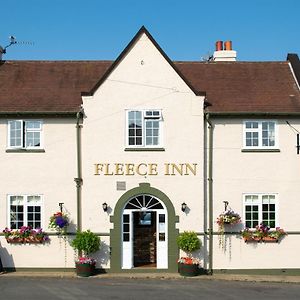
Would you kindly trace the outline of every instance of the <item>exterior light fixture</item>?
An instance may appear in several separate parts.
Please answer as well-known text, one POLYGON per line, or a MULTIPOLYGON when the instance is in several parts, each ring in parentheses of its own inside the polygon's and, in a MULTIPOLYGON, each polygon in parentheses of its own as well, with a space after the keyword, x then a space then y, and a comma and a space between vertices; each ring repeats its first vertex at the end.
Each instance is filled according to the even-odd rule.
POLYGON ((103 211, 106 212, 107 212, 108 208, 108 205, 105 201, 102 205, 103 211))
POLYGON ((65 203, 59 203, 60 211, 61 213, 63 209, 63 204, 65 203))
POLYGON ((181 209, 184 213, 186 211, 187 205, 184 201, 181 205, 181 209))

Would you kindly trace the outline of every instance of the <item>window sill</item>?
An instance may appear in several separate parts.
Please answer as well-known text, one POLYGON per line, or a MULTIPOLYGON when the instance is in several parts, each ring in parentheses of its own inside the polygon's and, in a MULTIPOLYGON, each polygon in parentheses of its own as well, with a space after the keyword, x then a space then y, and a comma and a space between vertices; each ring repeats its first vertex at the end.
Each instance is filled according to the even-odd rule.
POLYGON ((128 148, 128 147, 123 150, 125 151, 131 152, 142 151, 140 152, 147 151, 165 151, 165 148, 146 148, 148 147, 140 148, 128 148))
POLYGON ((46 151, 43 149, 6 149, 6 153, 43 153, 46 151))
POLYGON ((242 149, 241 152, 280 152, 280 149, 242 149))

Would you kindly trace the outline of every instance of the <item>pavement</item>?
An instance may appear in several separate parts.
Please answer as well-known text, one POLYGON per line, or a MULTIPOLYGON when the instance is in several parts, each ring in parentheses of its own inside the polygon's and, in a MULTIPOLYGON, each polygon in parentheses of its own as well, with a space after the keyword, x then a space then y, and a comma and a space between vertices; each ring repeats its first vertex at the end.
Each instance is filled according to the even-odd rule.
MULTIPOLYGON (((128 273, 107 273, 103 274, 98 274, 90 277, 87 279, 99 279, 99 280, 107 278, 138 279, 150 279, 173 280, 214 280, 237 281, 260 282, 269 282, 292 283, 300 283, 300 276, 282 275, 254 275, 232 274, 223 274, 203 275, 192 277, 183 277, 176 273, 134 273, 136 274, 128 273)), ((53 272, 55 271, 46 271, 42 272, 34 271, 18 271, 16 272, 4 272, 0 273, 0 277, 9 278, 23 277, 37 278, 35 277, 44 278, 79 278, 75 272, 67 271, 53 272)))

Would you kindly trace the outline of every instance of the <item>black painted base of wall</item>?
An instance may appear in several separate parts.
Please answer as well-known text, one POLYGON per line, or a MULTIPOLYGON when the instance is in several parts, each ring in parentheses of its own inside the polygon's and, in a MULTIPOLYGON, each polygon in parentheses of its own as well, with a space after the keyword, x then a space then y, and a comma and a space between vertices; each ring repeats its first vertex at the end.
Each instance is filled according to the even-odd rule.
MULTIPOLYGON (((300 276, 300 269, 293 269, 217 269, 213 270, 213 274, 226 274, 231 275, 229 274, 246 275, 279 275, 296 276, 300 276)), ((144 268, 138 268, 122 270, 119 272, 115 272, 109 269, 98 268, 96 270, 96 274, 103 274, 107 273, 112 274, 122 273, 127 274, 153 273, 178 273, 176 272, 170 272, 166 269, 144 268)), ((55 272, 64 272, 69 273, 76 272, 75 268, 12 268, 4 267, 4 272, 10 273, 11 272, 38 272, 42 273, 43 272, 48 273, 55 272)), ((207 270, 205 270, 206 275, 207 274, 207 270)))
POLYGON ((229 274, 248 275, 280 275, 299 276, 300 274, 300 269, 296 268, 294 269, 217 269, 213 270, 213 274, 229 274))

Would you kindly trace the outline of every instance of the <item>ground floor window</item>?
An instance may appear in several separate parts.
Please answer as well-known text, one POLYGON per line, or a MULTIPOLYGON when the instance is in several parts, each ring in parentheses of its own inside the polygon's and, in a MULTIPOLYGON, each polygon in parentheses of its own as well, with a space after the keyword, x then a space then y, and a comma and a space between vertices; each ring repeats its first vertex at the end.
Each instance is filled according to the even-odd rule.
POLYGON ((23 226, 30 226, 35 229, 41 228, 42 224, 42 199, 41 195, 8 195, 9 209, 9 225, 11 229, 19 229, 23 226))
POLYGON ((245 226, 248 228, 254 228, 261 223, 263 223, 271 228, 275 228, 277 225, 277 194, 244 194, 244 214, 245 226))

